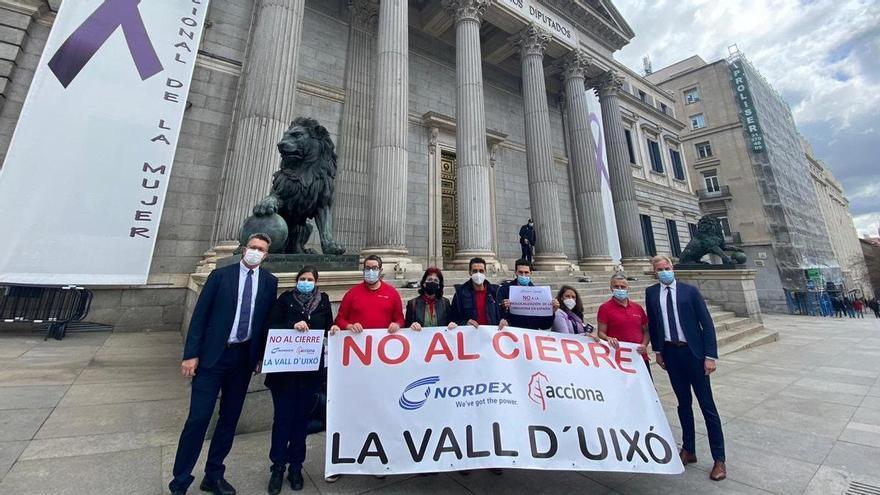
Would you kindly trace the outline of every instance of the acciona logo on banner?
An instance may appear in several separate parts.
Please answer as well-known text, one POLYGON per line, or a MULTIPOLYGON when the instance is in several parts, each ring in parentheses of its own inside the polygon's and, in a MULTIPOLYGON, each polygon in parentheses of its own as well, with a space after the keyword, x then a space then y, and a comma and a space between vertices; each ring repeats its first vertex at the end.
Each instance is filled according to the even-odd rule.
POLYGON ((62 2, 36 70, 0 174, 0 227, 7 249, 0 251, 0 283, 47 285, 139 285, 147 282, 190 87, 209 1, 205 0, 73 0, 62 2))
POLYGON ((535 372, 531 377, 528 386, 528 396, 531 401, 541 406, 542 411, 547 411, 547 400, 572 400, 604 402, 604 397, 601 390, 583 387, 579 387, 572 383, 567 386, 553 386, 549 384, 549 380, 543 372, 535 372))

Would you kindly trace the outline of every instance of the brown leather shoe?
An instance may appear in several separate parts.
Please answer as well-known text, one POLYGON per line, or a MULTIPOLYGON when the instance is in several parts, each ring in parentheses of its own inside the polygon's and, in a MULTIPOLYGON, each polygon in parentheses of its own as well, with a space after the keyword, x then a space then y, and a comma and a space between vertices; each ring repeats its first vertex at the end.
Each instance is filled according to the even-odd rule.
POLYGON ((697 462, 697 458, 695 454, 685 450, 681 449, 679 453, 682 464, 685 465, 697 462))
POLYGON ((710 474, 710 479, 714 481, 720 481, 726 479, 726 467, 724 461, 715 461, 713 468, 710 474))

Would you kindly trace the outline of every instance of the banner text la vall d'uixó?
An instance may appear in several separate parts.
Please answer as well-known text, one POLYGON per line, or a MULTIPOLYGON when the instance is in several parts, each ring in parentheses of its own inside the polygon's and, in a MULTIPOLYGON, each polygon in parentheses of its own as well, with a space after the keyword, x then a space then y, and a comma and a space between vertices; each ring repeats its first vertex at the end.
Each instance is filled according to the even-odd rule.
POLYGON ((406 329, 392 335, 379 329, 356 334, 341 332, 328 338, 328 409, 326 474, 382 474, 435 472, 496 467, 501 468, 632 472, 678 474, 683 471, 671 431, 646 368, 631 345, 623 343, 619 352, 585 337, 519 329, 487 327, 429 328, 416 332, 406 329))

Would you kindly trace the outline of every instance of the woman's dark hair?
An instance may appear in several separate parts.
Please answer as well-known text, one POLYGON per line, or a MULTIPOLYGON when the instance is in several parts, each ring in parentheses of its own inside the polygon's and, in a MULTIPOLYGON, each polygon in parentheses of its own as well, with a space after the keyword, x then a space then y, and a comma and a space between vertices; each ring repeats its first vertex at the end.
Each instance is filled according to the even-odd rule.
POLYGON ((296 276, 296 280, 298 281, 299 277, 305 273, 310 273, 314 276, 316 283, 319 278, 319 273, 317 269, 313 266, 305 266, 301 269, 300 269, 296 276))
POLYGON ((573 286, 563 285, 558 292, 556 299, 559 303, 561 308, 567 309, 563 302, 563 297, 566 291, 570 290, 574 292, 575 298, 576 303, 574 307, 571 311, 583 320, 583 307, 582 302, 580 296, 578 292, 573 286))
POLYGON ((424 286, 426 282, 427 276, 434 275, 438 276, 440 288, 437 294, 435 295, 438 299, 442 297, 443 293, 444 285, 444 279, 442 273, 440 269, 435 267, 430 267, 425 270, 420 282, 418 292, 420 295, 424 295, 424 286))

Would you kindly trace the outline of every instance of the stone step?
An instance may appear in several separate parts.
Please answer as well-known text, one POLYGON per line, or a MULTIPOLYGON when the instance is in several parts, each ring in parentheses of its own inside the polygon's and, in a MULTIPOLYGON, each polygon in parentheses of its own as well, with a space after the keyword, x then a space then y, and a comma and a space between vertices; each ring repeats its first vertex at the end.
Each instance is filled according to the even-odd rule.
POLYGON ((776 331, 769 330, 761 326, 759 330, 744 337, 725 344, 719 347, 719 356, 727 355, 738 351, 755 347, 764 344, 779 340, 779 333, 776 331))
POLYGON ((747 319, 743 319, 745 323, 733 328, 720 328, 716 326, 716 336, 717 344, 719 348, 749 337, 764 330, 763 324, 753 322, 747 319))

